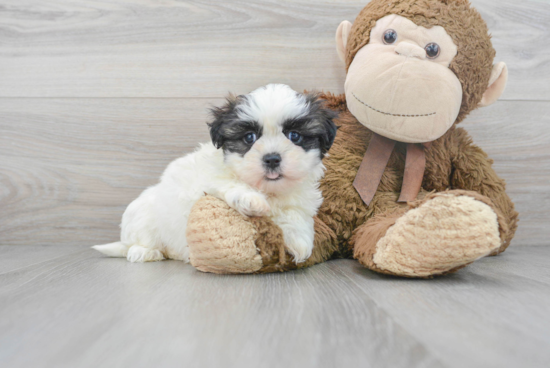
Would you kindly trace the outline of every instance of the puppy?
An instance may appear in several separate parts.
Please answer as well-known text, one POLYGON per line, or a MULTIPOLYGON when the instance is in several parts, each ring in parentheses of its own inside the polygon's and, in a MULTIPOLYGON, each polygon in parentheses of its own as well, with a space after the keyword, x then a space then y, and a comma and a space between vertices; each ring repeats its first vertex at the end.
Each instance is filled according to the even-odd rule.
POLYGON ((125 257, 131 262, 158 261, 167 258, 189 262, 189 252, 186 237, 187 220, 192 207, 205 193, 221 199, 244 216, 269 216, 282 230, 286 247, 297 263, 303 262, 311 255, 314 237, 314 216, 322 202, 322 196, 317 183, 324 173, 322 159, 333 143, 337 129, 333 121, 337 114, 331 110, 324 108, 317 94, 299 94, 286 85, 270 84, 245 95, 228 97, 225 106, 211 109, 214 121, 208 124, 212 143, 202 144, 196 151, 170 163, 157 184, 147 189, 127 207, 122 217, 120 242, 93 246, 97 250, 112 257, 125 257))

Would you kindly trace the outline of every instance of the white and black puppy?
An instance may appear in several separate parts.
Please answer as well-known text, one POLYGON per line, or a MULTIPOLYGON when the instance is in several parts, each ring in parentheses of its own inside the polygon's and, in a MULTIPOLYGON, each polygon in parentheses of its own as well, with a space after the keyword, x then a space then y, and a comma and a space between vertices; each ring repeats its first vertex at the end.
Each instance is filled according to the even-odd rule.
POLYGON ((187 220, 193 204, 206 193, 221 199, 245 216, 268 216, 283 230, 285 243, 296 263, 303 262, 311 255, 314 237, 314 216, 322 202, 322 197, 318 183, 324 172, 322 159, 333 143, 337 129, 333 121, 337 114, 331 110, 325 108, 316 94, 299 94, 286 85, 270 84, 246 95, 229 97, 225 106, 212 109, 214 120, 209 125, 212 143, 204 144, 194 152, 178 159, 169 164, 159 183, 147 189, 129 205, 122 217, 120 242, 94 246, 96 250, 110 256, 125 257, 132 262, 158 261, 167 258, 189 262, 189 254, 186 237, 187 220))

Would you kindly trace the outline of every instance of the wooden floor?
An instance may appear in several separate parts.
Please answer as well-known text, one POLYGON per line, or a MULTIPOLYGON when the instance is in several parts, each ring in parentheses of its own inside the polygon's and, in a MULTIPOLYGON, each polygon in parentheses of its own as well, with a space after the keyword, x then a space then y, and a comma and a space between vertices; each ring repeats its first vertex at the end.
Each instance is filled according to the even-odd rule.
POLYGON ((160 0, 1 0, 0 5, 0 367, 276 367, 550 367, 550 45, 550 3, 539 0, 471 0, 489 25, 498 60, 507 62, 510 82, 502 98, 494 105, 473 112, 462 124, 495 161, 495 171, 507 181, 508 191, 520 213, 520 226, 511 247, 503 256, 484 259, 454 275, 433 280, 403 280, 373 274, 352 261, 334 261, 298 272, 259 276, 219 276, 200 273, 188 265, 172 261, 144 265, 104 258, 87 246, 117 240, 121 215, 128 203, 157 180, 168 163, 209 139, 207 107, 221 103, 227 92, 244 93, 270 82, 286 83, 297 90, 312 89, 343 93, 345 74, 335 50, 334 33, 341 20, 353 20, 367 0, 160 0))
POLYGON ((106 258, 92 250, 72 247, 2 246, 0 250, 0 354, 0 367, 263 367, 390 367, 394 368, 435 367, 548 367, 550 360, 550 246, 514 247, 500 256, 484 259, 451 276, 429 280, 398 279, 372 273, 351 260, 333 261, 304 270, 282 274, 227 276, 201 273, 188 264, 172 261, 144 264, 132 264, 123 259, 106 258))

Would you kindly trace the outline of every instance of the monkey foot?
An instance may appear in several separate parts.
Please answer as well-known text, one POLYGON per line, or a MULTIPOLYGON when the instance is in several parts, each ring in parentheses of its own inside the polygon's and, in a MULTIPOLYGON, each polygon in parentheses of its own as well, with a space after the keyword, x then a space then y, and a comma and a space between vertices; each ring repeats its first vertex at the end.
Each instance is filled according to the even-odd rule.
POLYGON ((409 277, 428 277, 453 271, 489 254, 499 248, 501 244, 497 215, 489 205, 466 195, 458 195, 452 192, 440 193, 431 197, 417 207, 410 210, 396 220, 383 237, 378 240, 372 259, 375 266, 382 272, 409 277))

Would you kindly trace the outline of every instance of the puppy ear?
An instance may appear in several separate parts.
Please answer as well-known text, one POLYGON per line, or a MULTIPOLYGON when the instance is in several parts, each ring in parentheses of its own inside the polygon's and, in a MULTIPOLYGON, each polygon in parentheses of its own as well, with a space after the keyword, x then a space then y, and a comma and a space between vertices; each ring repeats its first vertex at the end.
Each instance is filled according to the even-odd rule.
POLYGON ((336 125, 334 121, 340 114, 336 111, 326 107, 325 101, 320 93, 307 93, 306 98, 310 104, 310 109, 314 119, 321 129, 321 134, 319 134, 322 155, 324 156, 331 147, 336 136, 338 127, 336 125))
POLYGON ((334 122, 334 120, 340 115, 336 111, 326 108, 322 108, 322 117, 323 115, 322 122, 325 127, 325 134, 321 138, 322 147, 322 151, 323 155, 330 149, 334 142, 337 132, 338 128, 334 122))
POLYGON ((207 123, 208 127, 209 127, 211 139, 214 146, 218 149, 222 147, 225 142, 225 138, 223 134, 222 126, 230 120, 235 118, 235 110, 239 96, 238 97, 230 93, 226 99, 226 103, 221 107, 213 107, 209 110, 213 117, 213 121, 211 123, 207 123))

